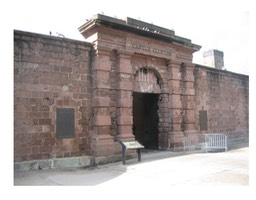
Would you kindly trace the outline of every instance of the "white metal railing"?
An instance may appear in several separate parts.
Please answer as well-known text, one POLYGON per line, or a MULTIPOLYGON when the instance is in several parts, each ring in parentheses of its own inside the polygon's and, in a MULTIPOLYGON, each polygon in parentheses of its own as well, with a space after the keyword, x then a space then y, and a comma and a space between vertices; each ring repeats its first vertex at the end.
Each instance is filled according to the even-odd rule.
POLYGON ((188 134, 188 135, 184 137, 183 144, 183 149, 184 151, 188 150, 191 151, 199 149, 202 149, 202 147, 204 144, 204 135, 200 134, 188 134))
POLYGON ((220 133, 217 133, 213 134, 205 134, 205 149, 207 153, 209 149, 225 149, 226 152, 227 150, 227 135, 220 133))
POLYGON ((184 137, 183 144, 183 150, 186 151, 186 150, 190 151, 199 149, 201 150, 205 150, 207 153, 209 150, 224 149, 227 151, 227 135, 220 133, 214 133, 212 134, 188 134, 188 135, 184 137))

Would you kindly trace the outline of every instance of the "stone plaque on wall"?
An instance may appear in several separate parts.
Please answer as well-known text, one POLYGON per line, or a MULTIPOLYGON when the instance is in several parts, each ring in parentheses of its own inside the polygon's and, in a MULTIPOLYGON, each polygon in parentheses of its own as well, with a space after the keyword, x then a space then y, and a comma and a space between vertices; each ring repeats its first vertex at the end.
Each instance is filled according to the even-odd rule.
POLYGON ((57 108, 57 122, 56 124, 57 138, 68 138, 73 137, 75 136, 74 119, 74 109, 72 108, 57 108))

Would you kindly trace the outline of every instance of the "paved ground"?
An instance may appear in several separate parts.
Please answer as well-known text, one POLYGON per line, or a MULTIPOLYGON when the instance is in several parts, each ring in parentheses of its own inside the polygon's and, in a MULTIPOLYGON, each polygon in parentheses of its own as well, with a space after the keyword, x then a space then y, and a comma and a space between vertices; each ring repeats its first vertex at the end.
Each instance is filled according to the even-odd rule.
POLYGON ((129 188, 130 187, 138 187, 149 188, 153 185, 160 187, 165 186, 232 186, 249 185, 249 147, 244 147, 246 148, 235 149, 225 152, 205 153, 197 153, 191 154, 185 153, 163 152, 146 152, 142 153, 142 161, 138 162, 136 159, 128 160, 126 165, 122 165, 122 162, 119 162, 92 168, 82 169, 43 170, 33 171, 14 172, 14 185, 21 185, 25 186, 42 185, 53 186, 51 185, 88 186, 93 186, 96 188, 115 187, 120 186, 129 188))

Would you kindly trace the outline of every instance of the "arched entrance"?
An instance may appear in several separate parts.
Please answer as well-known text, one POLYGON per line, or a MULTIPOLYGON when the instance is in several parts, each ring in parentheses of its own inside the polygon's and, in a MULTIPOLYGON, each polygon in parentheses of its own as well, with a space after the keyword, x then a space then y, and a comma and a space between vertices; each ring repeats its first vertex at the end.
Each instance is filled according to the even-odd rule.
POLYGON ((134 77, 133 90, 133 134, 135 135, 135 139, 141 143, 148 149, 158 149, 158 138, 159 132, 158 128, 159 118, 159 114, 158 102, 161 89, 160 84, 160 78, 153 69, 142 67, 136 73, 134 77))
POLYGON ((152 149, 158 149, 158 102, 158 98, 159 94, 140 93, 134 92, 133 95, 133 134, 135 135, 135 139, 137 140, 145 146, 145 148, 152 149))

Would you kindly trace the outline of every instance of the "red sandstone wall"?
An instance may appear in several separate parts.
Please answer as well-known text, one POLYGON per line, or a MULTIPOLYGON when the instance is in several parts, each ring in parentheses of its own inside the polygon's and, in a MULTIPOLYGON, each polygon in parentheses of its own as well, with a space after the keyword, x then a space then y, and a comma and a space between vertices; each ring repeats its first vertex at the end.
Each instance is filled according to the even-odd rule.
POLYGON ((83 154, 91 154, 89 133, 91 125, 91 90, 90 53, 91 45, 83 42, 43 35, 18 31, 14 31, 14 160, 19 161, 39 159, 46 159, 56 157, 60 157, 75 156, 83 154), (56 139, 56 108, 73 108, 75 111, 75 137, 66 139, 56 139))
POLYGON ((245 75, 237 74, 221 70, 218 70, 201 66, 196 66, 194 72, 195 77, 196 107, 196 124, 195 126, 197 131, 200 131, 199 120, 199 110, 206 110, 208 117, 208 130, 205 132, 214 133, 227 133, 230 140, 234 140, 244 138, 248 138, 249 120, 249 77, 245 75))
POLYGON ((160 78, 162 99, 159 105, 160 116, 159 127, 159 148, 168 149, 182 147, 184 133, 205 132, 213 133, 218 132, 227 133, 230 139, 248 137, 248 98, 249 94, 248 87, 248 76, 233 73, 202 66, 195 66, 190 63, 192 59, 191 52, 182 52, 180 48, 176 50, 172 47, 166 47, 165 51, 158 51, 163 47, 158 43, 147 44, 148 39, 137 37, 133 40, 120 35, 106 34, 100 34, 100 39, 109 49, 98 49, 95 54, 93 62, 90 54, 92 45, 84 42, 30 33, 15 31, 14 36, 14 160, 19 161, 85 155, 109 155, 115 153, 120 153, 121 148, 119 144, 114 147, 114 140, 132 138, 132 87, 131 78, 140 67, 146 66, 158 73, 160 78), (75 112, 75 137, 64 139, 56 139, 56 108, 73 108, 75 112), (199 116, 199 110, 206 110, 208 115, 208 131, 200 131, 199 116), (171 52, 174 59, 170 62, 163 58, 150 57, 153 55, 162 56, 171 52), (125 47, 125 43, 130 48, 129 52, 112 50, 118 45, 125 47), (92 104, 91 99, 96 96, 92 104))

